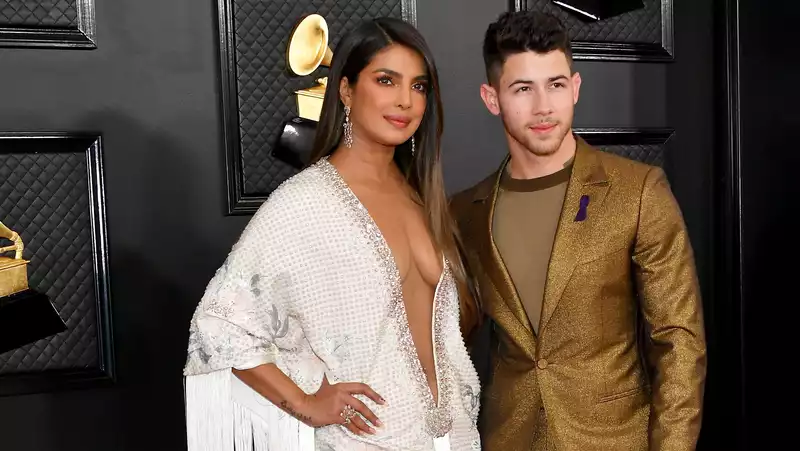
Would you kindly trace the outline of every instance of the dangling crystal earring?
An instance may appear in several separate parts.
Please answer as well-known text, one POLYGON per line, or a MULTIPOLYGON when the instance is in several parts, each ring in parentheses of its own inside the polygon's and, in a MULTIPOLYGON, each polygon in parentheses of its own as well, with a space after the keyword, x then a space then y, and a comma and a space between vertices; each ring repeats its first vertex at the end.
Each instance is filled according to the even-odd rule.
POLYGON ((415 153, 415 141, 414 136, 412 136, 411 143, 411 151, 413 157, 415 153))
POLYGON ((344 106, 345 117, 345 121, 343 125, 344 133, 344 140, 346 147, 351 148, 353 144, 352 128, 352 124, 350 120, 350 112, 351 110, 349 106, 344 106))

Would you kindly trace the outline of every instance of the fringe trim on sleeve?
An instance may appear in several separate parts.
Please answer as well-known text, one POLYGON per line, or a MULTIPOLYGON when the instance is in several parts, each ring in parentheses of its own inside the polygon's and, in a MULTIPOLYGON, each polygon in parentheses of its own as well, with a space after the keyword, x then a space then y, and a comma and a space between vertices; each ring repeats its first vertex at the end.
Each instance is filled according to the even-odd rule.
POLYGON ((184 381, 185 391, 187 439, 188 451, 315 451, 314 429, 293 418, 275 406, 237 378, 228 368, 207 374, 187 376, 184 381))

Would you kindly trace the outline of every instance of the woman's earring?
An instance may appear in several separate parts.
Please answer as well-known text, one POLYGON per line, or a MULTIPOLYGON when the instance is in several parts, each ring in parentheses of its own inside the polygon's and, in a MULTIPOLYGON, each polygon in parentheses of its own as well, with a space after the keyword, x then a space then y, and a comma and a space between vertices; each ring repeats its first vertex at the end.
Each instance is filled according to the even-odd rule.
POLYGON ((412 136, 411 143, 411 149, 412 157, 415 153, 415 141, 414 136, 412 136))
POLYGON ((349 105, 344 107, 345 117, 345 121, 343 125, 344 133, 344 141, 346 147, 351 148, 353 144, 352 128, 352 124, 350 120, 350 109, 349 105))

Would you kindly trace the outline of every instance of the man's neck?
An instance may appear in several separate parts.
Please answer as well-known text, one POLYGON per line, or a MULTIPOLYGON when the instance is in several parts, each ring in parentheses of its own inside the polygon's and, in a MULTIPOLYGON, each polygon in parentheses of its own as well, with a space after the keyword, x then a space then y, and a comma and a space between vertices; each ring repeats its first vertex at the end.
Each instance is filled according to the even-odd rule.
POLYGON ((552 174, 564 168, 567 163, 572 159, 576 151, 577 143, 571 129, 565 136, 557 151, 547 156, 535 155, 519 143, 510 146, 510 151, 511 157, 508 166, 508 171, 512 178, 519 179, 534 179, 552 174))

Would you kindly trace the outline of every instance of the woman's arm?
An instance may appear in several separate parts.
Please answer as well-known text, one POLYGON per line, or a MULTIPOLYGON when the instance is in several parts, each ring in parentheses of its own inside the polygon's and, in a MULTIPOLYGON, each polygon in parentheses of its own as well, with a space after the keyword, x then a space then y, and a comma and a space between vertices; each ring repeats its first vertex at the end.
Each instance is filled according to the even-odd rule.
POLYGON ((361 393, 379 404, 384 404, 384 400, 367 385, 360 383, 329 384, 327 379, 323 379, 322 386, 315 394, 308 395, 300 388, 274 364, 264 364, 248 370, 233 370, 234 375, 271 402, 300 421, 312 427, 326 426, 332 424, 343 424, 354 434, 374 434, 375 430, 358 415, 353 415, 346 422, 346 410, 348 406, 365 418, 373 425, 378 427, 382 425, 373 412, 362 402, 352 395, 361 393))
POLYGON ((308 271, 303 262, 319 259, 314 244, 323 238, 317 228, 308 226, 319 196, 305 185, 300 187, 289 184, 275 191, 253 217, 221 267, 210 282, 192 320, 186 375, 204 374, 220 370, 231 371, 240 380, 273 404, 304 423, 313 427, 342 424, 355 434, 371 433, 372 429, 363 418, 376 426, 380 424, 375 416, 354 394, 362 394, 381 404, 381 398, 365 385, 354 383, 330 384, 325 379, 316 393, 307 396, 308 386, 301 388, 274 364, 283 360, 285 351, 303 347, 306 340, 301 322, 303 315, 292 315, 297 311, 302 312, 308 299, 301 298, 293 287, 303 280, 308 271))

